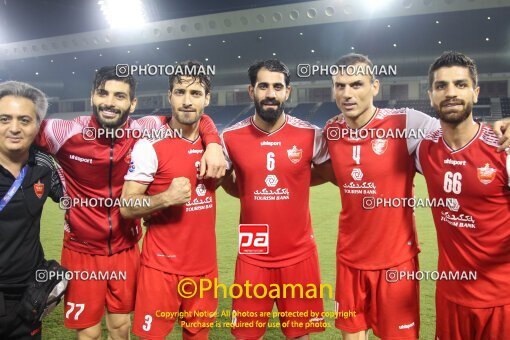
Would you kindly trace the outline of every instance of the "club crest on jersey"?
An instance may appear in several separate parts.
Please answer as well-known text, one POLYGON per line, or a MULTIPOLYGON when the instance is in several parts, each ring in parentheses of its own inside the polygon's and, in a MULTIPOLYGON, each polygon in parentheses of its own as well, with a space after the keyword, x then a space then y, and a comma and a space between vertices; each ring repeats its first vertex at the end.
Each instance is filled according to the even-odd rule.
POLYGON ((372 140, 372 148, 375 154, 380 155, 382 155, 386 150, 388 145, 388 141, 385 139, 374 139, 376 140, 372 140))
POLYGON ((299 149, 294 145, 292 149, 287 150, 288 157, 290 161, 294 164, 296 164, 301 160, 302 156, 302 149, 299 149))
POLYGON ((489 163, 486 163, 484 167, 477 168, 477 176, 481 183, 485 184, 485 185, 489 184, 495 179, 496 175, 496 169, 490 167, 489 163))
POLYGON ((41 199, 44 193, 44 183, 41 183, 40 180, 38 182, 34 184, 34 191, 36 195, 39 199, 41 199))

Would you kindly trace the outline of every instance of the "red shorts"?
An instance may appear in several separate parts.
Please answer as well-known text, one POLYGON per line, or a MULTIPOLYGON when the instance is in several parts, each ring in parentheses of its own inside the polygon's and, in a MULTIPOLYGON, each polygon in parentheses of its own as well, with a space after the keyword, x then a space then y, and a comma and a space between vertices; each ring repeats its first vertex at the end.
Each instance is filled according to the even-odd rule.
POLYGON ((272 315, 273 306, 275 301, 279 313, 286 312, 297 314, 301 312, 301 316, 295 315, 279 315, 280 327, 285 336, 291 338, 299 337, 314 332, 321 332, 325 329, 323 319, 324 306, 322 298, 318 297, 313 298, 301 297, 298 289, 284 289, 283 284, 301 285, 305 293, 309 284, 314 284, 318 295, 321 291, 320 287, 321 283, 317 251, 312 256, 292 266, 280 268, 265 268, 250 264, 238 259, 236 264, 235 283, 244 286, 247 281, 252 285, 248 292, 244 292, 240 298, 233 299, 232 322, 233 326, 231 331, 234 336, 245 339, 258 339, 264 335, 269 316, 260 313, 268 313, 272 315), (268 292, 272 290, 270 284, 277 284, 280 288, 280 298, 275 298, 268 296, 261 298, 264 293, 264 288, 255 288, 264 284, 268 292), (291 327, 294 322, 302 323, 303 327, 291 327), (295 291, 295 298, 291 298, 292 290, 295 291), (286 290, 287 297, 283 297, 283 290, 286 290), (252 312, 252 316, 246 315, 247 312, 252 312))
POLYGON ((138 245, 132 247, 110 256, 96 255, 77 252, 63 247, 61 261, 63 266, 73 272, 73 278, 69 283, 65 296, 65 306, 64 323, 65 327, 73 329, 81 329, 91 327, 101 322, 105 307, 110 313, 127 314, 134 310, 136 284, 140 263, 140 253, 138 245))
MULTIPOLYGON (((178 292, 179 282, 184 279, 196 281, 198 287, 200 279, 208 279, 212 281, 218 277, 217 269, 206 275, 190 277, 168 273, 142 265, 139 278, 136 299, 133 327, 133 333, 140 337, 148 339, 164 339, 172 330, 176 320, 180 318, 180 323, 183 329, 192 334, 201 333, 196 339, 208 339, 209 330, 214 323, 218 303, 218 299, 214 297, 214 289, 206 291, 201 299, 198 294, 190 298, 183 298, 178 292)), ((183 284, 182 291, 187 292, 191 290, 183 284)))
POLYGON ((472 340, 495 339, 510 339, 510 305, 505 305, 489 308, 473 308, 462 306, 448 300, 436 291, 436 339, 441 340, 445 340, 468 339, 472 340))
POLYGON ((380 270, 361 270, 350 267, 337 260, 336 299, 336 306, 335 310, 338 314, 335 323, 336 328, 352 333, 358 332, 372 328, 374 334, 381 338, 417 339, 419 334, 420 319, 419 306, 419 281, 405 279, 394 282, 394 274, 399 271, 413 272, 418 270, 417 256, 415 258, 392 268, 380 270))

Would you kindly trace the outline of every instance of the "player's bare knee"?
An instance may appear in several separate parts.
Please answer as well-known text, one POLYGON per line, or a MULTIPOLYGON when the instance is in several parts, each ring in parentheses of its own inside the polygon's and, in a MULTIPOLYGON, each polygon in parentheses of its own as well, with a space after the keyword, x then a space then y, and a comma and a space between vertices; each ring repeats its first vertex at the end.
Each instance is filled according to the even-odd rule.
POLYGON ((122 340, 129 339, 129 332, 131 324, 130 315, 128 314, 107 314, 106 321, 107 326, 108 330, 108 340, 122 340))
POLYGON ((77 330, 77 339, 80 340, 100 340, 101 338, 101 326, 102 325, 98 324, 91 327, 77 330))

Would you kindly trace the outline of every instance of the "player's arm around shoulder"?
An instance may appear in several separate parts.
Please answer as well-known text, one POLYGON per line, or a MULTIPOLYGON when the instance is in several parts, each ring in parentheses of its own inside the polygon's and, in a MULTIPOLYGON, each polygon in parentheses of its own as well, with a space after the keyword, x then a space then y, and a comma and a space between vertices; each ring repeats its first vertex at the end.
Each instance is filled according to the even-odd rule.
POLYGON ((206 146, 206 149, 201 160, 200 177, 219 179, 225 175, 227 164, 223 152, 219 135, 214 123, 210 117, 204 114, 200 119, 199 128, 199 132, 206 146))

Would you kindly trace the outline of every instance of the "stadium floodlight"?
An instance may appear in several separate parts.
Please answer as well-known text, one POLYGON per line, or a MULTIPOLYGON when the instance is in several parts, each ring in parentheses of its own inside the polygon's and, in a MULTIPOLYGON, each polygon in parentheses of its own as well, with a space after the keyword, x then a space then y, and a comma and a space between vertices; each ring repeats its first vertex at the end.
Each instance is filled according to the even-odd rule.
POLYGON ((101 10, 109 23, 111 28, 130 28, 142 26, 146 21, 146 12, 143 4, 141 0, 99 0, 98 2, 101 10))
POLYGON ((370 11, 380 10, 388 5, 393 0, 363 0, 370 11))

